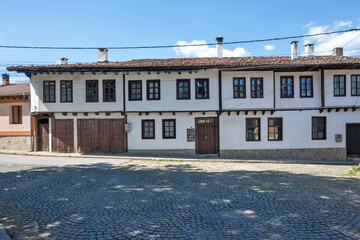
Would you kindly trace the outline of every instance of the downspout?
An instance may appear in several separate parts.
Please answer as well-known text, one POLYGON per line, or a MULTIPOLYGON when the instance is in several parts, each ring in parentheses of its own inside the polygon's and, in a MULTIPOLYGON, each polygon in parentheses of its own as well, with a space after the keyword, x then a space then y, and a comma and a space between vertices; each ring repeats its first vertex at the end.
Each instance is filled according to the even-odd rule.
POLYGON ((275 71, 273 71, 273 107, 275 111, 276 105, 276 94, 275 79, 275 71))

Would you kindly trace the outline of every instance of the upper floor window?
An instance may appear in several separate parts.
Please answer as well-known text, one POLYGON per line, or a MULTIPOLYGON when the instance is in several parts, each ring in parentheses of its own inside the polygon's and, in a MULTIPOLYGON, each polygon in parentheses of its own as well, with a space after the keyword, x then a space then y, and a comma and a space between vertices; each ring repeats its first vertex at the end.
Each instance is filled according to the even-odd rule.
POLYGON ((300 97, 313 97, 313 77, 311 76, 301 76, 300 79, 300 97))
POLYGON ((60 101, 63 102, 72 102, 73 100, 73 89, 72 91, 73 85, 71 80, 67 80, 65 81, 60 81, 60 101))
POLYGON ((136 80, 138 81, 130 81, 128 82, 129 86, 129 101, 133 101, 140 100, 141 102, 142 98, 142 81, 140 80, 136 80))
POLYGON ((195 80, 196 90, 196 99, 209 99, 209 79, 197 79, 195 80))
POLYGON ((21 124, 22 122, 22 107, 20 106, 12 106, 11 109, 11 114, 10 123, 13 124, 21 124))
POLYGON ((282 141, 283 139, 282 128, 283 130, 282 118, 269 118, 268 121, 268 140, 271 141, 282 141))
POLYGON ((115 80, 103 80, 103 102, 116 102, 116 87, 115 80))
POLYGON ((86 80, 86 102, 98 102, 98 80, 86 80))
POLYGON ((155 139, 155 120, 142 120, 142 139, 155 139))
POLYGON ((293 98, 294 96, 294 78, 291 76, 282 76, 281 79, 281 98, 293 98))
POLYGON ((246 79, 244 78, 234 78, 233 81, 233 97, 236 98, 246 98, 246 79))
POLYGON ((246 118, 246 141, 260 141, 260 118, 246 118))
POLYGON ((312 117, 312 139, 315 140, 322 140, 326 139, 326 117, 312 117))
POLYGON ((175 119, 163 119, 163 139, 172 139, 176 138, 176 123, 175 119))
POLYGON ((251 98, 263 98, 263 78, 251 78, 251 98))
POLYGON ((50 102, 54 102, 56 101, 55 94, 55 81, 44 81, 43 84, 43 102, 50 103, 50 102))
POLYGON ((160 80, 148 80, 146 81, 147 85, 147 100, 160 100, 160 80))
POLYGON ((334 75, 334 96, 345 96, 346 94, 346 76, 344 75, 334 75))
POLYGON ((190 99, 190 79, 180 79, 182 80, 177 80, 177 99, 190 99))
POLYGON ((352 75, 351 78, 351 95, 354 96, 360 96, 360 75, 352 75))

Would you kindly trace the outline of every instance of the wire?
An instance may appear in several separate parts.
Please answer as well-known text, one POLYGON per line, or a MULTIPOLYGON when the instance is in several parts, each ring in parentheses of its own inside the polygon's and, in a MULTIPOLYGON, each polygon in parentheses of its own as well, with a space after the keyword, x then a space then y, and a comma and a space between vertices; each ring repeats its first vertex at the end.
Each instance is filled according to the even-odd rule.
MULTIPOLYGON (((280 37, 263 39, 247 40, 228 42, 224 42, 223 45, 237 44, 241 44, 261 42, 276 41, 290 39, 294 39, 307 37, 311 37, 323 35, 327 35, 341 33, 356 31, 360 31, 360 28, 354 28, 352 29, 322 33, 312 34, 298 35, 294 36, 280 37)), ((202 44, 197 44, 175 45, 165 45, 143 46, 129 46, 111 47, 107 47, 107 49, 118 49, 116 50, 125 49, 143 49, 166 48, 172 48, 200 46, 212 46, 217 44, 215 43, 200 43, 202 44)), ((0 45, 0 48, 26 49, 40 49, 63 50, 84 50, 97 49, 100 47, 61 47, 39 46, 20 46, 4 45, 0 45)))

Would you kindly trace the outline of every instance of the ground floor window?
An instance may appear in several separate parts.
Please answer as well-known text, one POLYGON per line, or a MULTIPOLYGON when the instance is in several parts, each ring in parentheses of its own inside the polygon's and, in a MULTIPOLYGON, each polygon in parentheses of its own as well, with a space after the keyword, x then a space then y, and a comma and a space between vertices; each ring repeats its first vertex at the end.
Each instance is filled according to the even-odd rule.
POLYGON ((313 117, 312 120, 312 139, 315 140, 322 140, 326 139, 326 117, 313 117))
POLYGON ((20 106, 12 106, 11 111, 12 109, 10 123, 13 124, 21 124, 22 122, 22 107, 20 106))
POLYGON ((176 120, 174 119, 163 119, 163 139, 175 139, 176 137, 176 120))
POLYGON ((142 120, 142 139, 155 139, 155 120, 142 120))
POLYGON ((271 141, 281 141, 283 140, 282 131, 282 118, 269 118, 268 121, 268 140, 271 141))
POLYGON ((260 118, 247 118, 246 121, 246 141, 260 141, 260 118))

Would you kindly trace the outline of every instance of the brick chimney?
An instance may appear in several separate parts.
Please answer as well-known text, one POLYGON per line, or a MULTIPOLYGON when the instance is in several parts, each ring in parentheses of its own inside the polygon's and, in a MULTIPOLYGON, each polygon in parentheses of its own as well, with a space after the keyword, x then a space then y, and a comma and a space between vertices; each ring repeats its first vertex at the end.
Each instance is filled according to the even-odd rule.
POLYGON ((98 62, 108 62, 108 49, 104 48, 99 48, 98 51, 98 62))
POLYGON ((337 48, 333 48, 333 56, 337 56, 342 57, 343 55, 343 48, 341 47, 335 47, 337 48))
POLYGON ((217 58, 219 58, 219 59, 223 58, 223 37, 220 36, 216 38, 216 42, 217 58))
POLYGON ((3 81, 3 85, 9 85, 10 83, 10 79, 8 74, 4 73, 2 76, 3 81))

